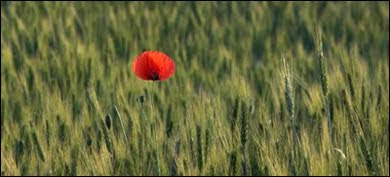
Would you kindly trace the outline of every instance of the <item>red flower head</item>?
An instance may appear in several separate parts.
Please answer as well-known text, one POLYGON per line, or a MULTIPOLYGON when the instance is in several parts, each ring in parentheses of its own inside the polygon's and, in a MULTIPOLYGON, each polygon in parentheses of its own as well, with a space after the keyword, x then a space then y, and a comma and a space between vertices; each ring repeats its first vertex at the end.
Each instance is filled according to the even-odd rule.
POLYGON ((164 53, 156 51, 146 51, 141 54, 142 55, 137 56, 133 63, 133 70, 138 77, 144 80, 154 80, 152 81, 158 80, 162 81, 167 79, 169 78, 174 74, 175 70, 175 65, 172 59, 164 53))

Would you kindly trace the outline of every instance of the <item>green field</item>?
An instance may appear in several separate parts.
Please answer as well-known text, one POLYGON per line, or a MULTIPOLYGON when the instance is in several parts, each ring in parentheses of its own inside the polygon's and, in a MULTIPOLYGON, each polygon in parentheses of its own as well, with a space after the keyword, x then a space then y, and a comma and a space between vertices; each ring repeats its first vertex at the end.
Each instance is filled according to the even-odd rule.
POLYGON ((384 175, 389 176, 389 2, 125 2, 2 2, 1 7, 1 176, 8 175, 384 175), (163 82, 144 81, 136 77, 132 69, 134 58, 146 50, 157 50, 168 54, 176 63, 176 71, 172 78, 163 82))

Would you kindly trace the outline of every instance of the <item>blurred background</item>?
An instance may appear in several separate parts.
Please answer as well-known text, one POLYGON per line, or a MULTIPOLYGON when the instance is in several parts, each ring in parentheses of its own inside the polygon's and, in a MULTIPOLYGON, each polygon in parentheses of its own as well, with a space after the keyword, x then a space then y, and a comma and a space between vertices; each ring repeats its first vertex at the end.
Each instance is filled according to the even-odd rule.
POLYGON ((389 113, 389 2, 5 2, 1 1, 1 175, 210 175, 389 175, 388 133, 389 113), (152 83, 138 79, 132 71, 132 63, 136 56, 146 50, 158 50, 167 54, 176 62, 176 72, 170 80, 156 83, 156 87, 152 90, 152 83), (285 56, 291 72, 292 94, 295 99, 295 117, 300 139, 301 154, 292 163, 288 160, 292 143, 285 96, 282 57, 285 56), (319 30, 322 35, 322 43, 327 69, 329 93, 334 99, 334 136, 330 141, 324 140, 326 126, 319 60, 316 45, 319 30), (248 105, 250 111, 248 132, 248 161, 238 146, 243 134, 235 131, 236 125, 239 131, 244 132, 234 121, 236 104, 248 105), (101 124, 107 115, 112 116, 113 129, 106 130, 101 124), (341 149, 348 160, 341 160, 334 148, 341 149), (149 97, 154 99, 154 119, 150 107, 149 97), (136 100, 142 96, 146 98, 145 104, 136 100), (200 154, 197 147, 207 147, 200 154), (241 167, 241 160, 249 165, 241 167))

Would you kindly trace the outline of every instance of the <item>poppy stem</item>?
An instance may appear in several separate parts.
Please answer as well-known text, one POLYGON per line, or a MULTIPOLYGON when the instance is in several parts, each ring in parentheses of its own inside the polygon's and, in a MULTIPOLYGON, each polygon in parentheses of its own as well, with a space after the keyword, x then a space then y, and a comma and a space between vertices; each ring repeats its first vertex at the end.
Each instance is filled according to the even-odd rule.
POLYGON ((157 120, 155 116, 154 109, 154 102, 153 95, 155 88, 155 80, 153 80, 151 93, 150 94, 151 111, 152 125, 152 132, 154 135, 156 148, 155 153, 156 159, 157 173, 158 177, 160 175, 160 171, 159 156, 158 145, 157 136, 157 132, 156 128, 157 124, 157 120))

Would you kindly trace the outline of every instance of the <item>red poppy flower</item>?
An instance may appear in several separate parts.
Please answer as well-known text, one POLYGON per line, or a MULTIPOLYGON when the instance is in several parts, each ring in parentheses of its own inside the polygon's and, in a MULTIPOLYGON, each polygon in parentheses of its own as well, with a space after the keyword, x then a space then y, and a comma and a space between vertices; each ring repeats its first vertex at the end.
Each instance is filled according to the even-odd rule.
POLYGON ((137 56, 133 63, 133 70, 138 77, 144 80, 154 80, 152 81, 158 80, 162 81, 167 79, 169 78, 174 74, 175 70, 175 65, 172 59, 167 55, 161 52, 155 51, 146 51, 141 54, 142 55, 137 56))

